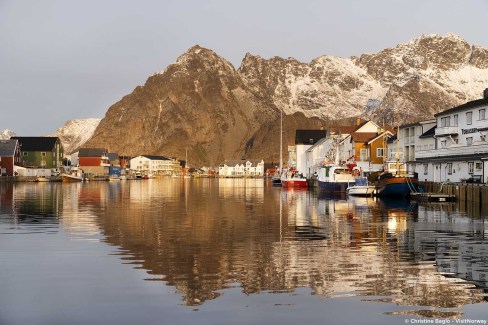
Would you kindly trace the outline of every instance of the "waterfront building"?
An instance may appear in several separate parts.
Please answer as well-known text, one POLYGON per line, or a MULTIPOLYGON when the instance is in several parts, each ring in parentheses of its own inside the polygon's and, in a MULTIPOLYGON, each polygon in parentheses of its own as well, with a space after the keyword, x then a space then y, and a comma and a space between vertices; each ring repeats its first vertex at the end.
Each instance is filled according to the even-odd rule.
MULTIPOLYGON (((415 165, 416 170, 421 180, 437 182, 473 182, 484 183, 488 182, 488 143, 486 138, 488 131, 488 121, 487 117, 488 103, 488 91, 485 90, 484 98, 468 102, 441 112, 435 115, 437 125, 433 135, 434 149, 429 141, 427 150, 415 150, 415 159, 410 163, 415 165)), ((429 135, 427 139, 432 140, 429 135)))
POLYGON ((163 156, 151 155, 142 155, 135 157, 130 160, 130 170, 135 172, 139 172, 143 174, 152 175, 158 175, 162 176, 164 175, 168 176, 173 175, 174 171, 173 167, 175 163, 174 159, 167 157, 163 156))
POLYGON ((63 147, 59 138, 57 137, 12 137, 11 140, 18 140, 21 153, 21 157, 20 166, 27 168, 44 169, 56 169, 62 167, 62 160, 64 153, 63 147))
POLYGON ((20 164, 20 149, 18 140, 14 139, 8 140, 0 140, 0 176, 14 176, 14 166, 20 164))
POLYGON ((288 146, 288 168, 295 168, 297 172, 301 174, 306 175, 310 174, 311 170, 307 163, 307 156, 306 151, 319 141, 327 136, 327 130, 296 130, 295 139, 295 146, 288 146))
POLYGON ((108 155, 108 150, 104 148, 81 148, 78 152, 72 155, 72 166, 78 166, 85 173, 95 175, 109 175, 110 161, 108 155))
POLYGON ((260 177, 264 176, 264 160, 257 160, 252 159, 248 160, 227 160, 219 166, 219 177, 260 177))

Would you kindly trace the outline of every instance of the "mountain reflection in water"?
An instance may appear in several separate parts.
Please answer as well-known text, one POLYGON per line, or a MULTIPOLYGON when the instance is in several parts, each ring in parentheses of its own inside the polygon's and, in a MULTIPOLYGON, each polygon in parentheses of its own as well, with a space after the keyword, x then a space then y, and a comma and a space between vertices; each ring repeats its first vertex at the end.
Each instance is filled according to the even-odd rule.
POLYGON ((275 188, 259 179, 168 179, 161 180, 78 184, 53 184, 29 186, 1 186, 1 222, 10 222, 17 227, 36 218, 48 225, 62 223, 64 231, 72 233, 74 238, 97 239, 97 231, 102 233, 101 240, 117 247, 122 260, 148 272, 148 281, 163 281, 165 285, 174 286, 186 305, 200 305, 225 293, 225 288, 240 287, 245 294, 265 292, 291 292, 300 287, 311 288, 314 294, 323 299, 339 297, 363 296, 366 301, 387 302, 405 306, 420 307, 418 311, 408 310, 406 314, 442 316, 442 308, 459 308, 467 304, 484 302, 487 287, 488 253, 484 219, 470 217, 447 205, 418 205, 405 201, 377 200, 370 198, 327 198, 310 191, 297 191, 275 188))

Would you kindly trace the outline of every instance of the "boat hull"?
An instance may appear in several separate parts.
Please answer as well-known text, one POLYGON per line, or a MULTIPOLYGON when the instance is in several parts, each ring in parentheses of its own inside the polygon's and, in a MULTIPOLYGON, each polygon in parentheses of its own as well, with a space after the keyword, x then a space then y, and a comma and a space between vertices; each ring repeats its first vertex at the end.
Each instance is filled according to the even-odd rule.
POLYGON ((376 186, 377 190, 377 196, 382 197, 408 197, 412 191, 418 192, 418 179, 414 178, 404 177, 393 177, 379 180, 376 186))
POLYGON ((370 186, 364 185, 366 186, 353 186, 348 188, 347 190, 347 194, 353 196, 373 196, 375 192, 375 188, 374 186, 370 186))
POLYGON ((78 176, 72 175, 71 175, 63 174, 65 175, 61 175, 63 183, 64 182, 79 182, 83 181, 83 178, 78 176))
POLYGON ((332 193, 337 194, 346 193, 346 191, 350 184, 354 184, 354 182, 326 182, 320 181, 318 182, 319 186, 319 189, 324 192, 332 193))
POLYGON ((307 188, 308 186, 307 180, 305 179, 282 179, 281 182, 282 187, 289 188, 307 188))

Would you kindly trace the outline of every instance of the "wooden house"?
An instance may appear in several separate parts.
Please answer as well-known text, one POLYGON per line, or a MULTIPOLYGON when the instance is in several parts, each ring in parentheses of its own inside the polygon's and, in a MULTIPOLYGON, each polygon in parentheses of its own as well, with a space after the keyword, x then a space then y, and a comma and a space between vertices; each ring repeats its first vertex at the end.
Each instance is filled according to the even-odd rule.
POLYGON ((0 140, 0 176, 14 176, 14 166, 20 164, 20 149, 19 145, 18 140, 14 139, 8 140, 0 140))

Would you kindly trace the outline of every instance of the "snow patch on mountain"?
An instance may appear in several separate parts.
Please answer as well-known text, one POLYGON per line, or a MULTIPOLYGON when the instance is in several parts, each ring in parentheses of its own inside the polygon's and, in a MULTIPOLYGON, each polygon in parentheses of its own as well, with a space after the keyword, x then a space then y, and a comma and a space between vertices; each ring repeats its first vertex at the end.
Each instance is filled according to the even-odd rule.
POLYGON ((63 127, 59 128, 53 136, 59 137, 64 149, 66 154, 71 154, 89 140, 93 135, 95 130, 100 123, 101 119, 93 118, 88 119, 81 119, 71 120, 67 121, 63 127))
POLYGON ((6 129, 0 133, 0 140, 8 140, 12 137, 16 136, 16 134, 12 131, 8 129, 6 129))

